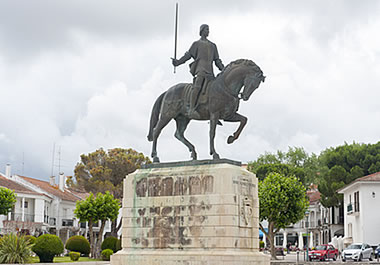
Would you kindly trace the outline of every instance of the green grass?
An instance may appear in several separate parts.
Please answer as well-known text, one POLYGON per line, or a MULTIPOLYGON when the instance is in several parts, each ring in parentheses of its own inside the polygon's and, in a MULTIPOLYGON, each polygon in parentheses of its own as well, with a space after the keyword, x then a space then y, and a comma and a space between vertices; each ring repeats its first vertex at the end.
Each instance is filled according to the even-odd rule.
MULTIPOLYGON (((78 261, 72 261, 69 256, 66 256, 62 257, 55 257, 53 261, 55 263, 75 262, 95 261, 101 261, 101 259, 92 259, 88 257, 80 257, 78 261)), ((37 255, 36 257, 32 257, 30 263, 39 263, 39 259, 37 255)))

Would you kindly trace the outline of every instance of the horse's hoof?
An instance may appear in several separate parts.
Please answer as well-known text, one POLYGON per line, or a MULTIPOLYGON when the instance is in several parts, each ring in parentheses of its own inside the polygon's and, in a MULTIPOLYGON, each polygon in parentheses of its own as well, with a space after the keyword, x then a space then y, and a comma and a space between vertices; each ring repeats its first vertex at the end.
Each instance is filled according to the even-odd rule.
POLYGON ((153 159, 153 163, 160 163, 160 161, 158 157, 154 157, 153 159))
POLYGON ((215 160, 219 160, 220 158, 220 156, 216 153, 213 154, 213 159, 215 160))
POLYGON ((227 143, 230 144, 234 142, 235 140, 236 139, 232 136, 229 136, 227 140, 227 143))
POLYGON ((191 155, 191 157, 193 160, 197 160, 197 154, 195 153, 191 155))

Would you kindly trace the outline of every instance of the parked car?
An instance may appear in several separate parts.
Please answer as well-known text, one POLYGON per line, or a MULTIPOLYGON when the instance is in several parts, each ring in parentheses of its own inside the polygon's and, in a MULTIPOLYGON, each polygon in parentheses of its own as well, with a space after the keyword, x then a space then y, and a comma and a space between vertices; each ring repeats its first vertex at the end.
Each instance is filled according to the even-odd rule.
POLYGON ((315 247, 315 249, 310 251, 309 254, 309 260, 311 261, 315 259, 317 259, 323 261, 327 260, 328 259, 332 259, 335 261, 339 255, 339 251, 333 245, 323 244, 324 245, 319 245, 315 247))
POLYGON ((375 250, 374 254, 376 259, 379 257, 380 257, 380 243, 375 250))
POLYGON ((367 259, 372 260, 372 256, 373 248, 369 245, 365 243, 354 243, 349 246, 345 249, 343 250, 342 255, 342 261, 344 262, 347 260, 351 259, 353 260, 360 261, 363 259, 367 259))

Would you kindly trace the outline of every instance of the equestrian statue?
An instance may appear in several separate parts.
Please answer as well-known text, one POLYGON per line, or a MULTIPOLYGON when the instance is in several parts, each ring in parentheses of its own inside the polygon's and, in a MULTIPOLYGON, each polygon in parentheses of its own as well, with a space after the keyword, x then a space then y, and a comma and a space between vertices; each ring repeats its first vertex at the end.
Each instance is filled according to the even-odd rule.
POLYGON ((259 87, 260 83, 265 81, 265 77, 259 66, 257 66, 252 60, 240 59, 232 62, 225 67, 220 59, 216 45, 207 39, 209 32, 209 25, 203 24, 200 28, 200 34, 201 38, 193 43, 188 51, 179 59, 172 58, 172 64, 175 66, 181 65, 191 58, 194 60, 190 65, 190 71, 193 76, 193 84, 181 83, 173 86, 159 96, 153 106, 150 122, 148 140, 153 142, 152 151, 151 155, 154 162, 160 162, 157 153, 157 140, 163 128, 173 119, 176 121, 177 129, 176 127, 175 137, 187 146, 191 154, 192 159, 197 160, 197 155, 194 145, 185 138, 184 133, 188 125, 191 120, 210 120, 210 155, 215 159, 220 159, 219 154, 215 151, 214 142, 216 127, 222 119, 227 122, 240 122, 238 129, 227 139, 227 143, 232 144, 239 136, 247 122, 247 118, 241 114, 237 113, 240 99, 247 101, 255 90, 259 87), (213 71, 213 62, 221 72, 215 77, 213 71))

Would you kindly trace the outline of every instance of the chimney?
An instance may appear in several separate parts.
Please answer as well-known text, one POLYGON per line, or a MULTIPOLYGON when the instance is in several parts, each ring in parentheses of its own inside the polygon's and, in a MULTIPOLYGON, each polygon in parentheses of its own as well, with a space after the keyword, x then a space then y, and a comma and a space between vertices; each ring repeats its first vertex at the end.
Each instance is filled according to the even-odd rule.
POLYGON ((6 168, 5 175, 8 179, 9 178, 11 177, 11 166, 8 162, 8 164, 6 164, 6 168))
POLYGON ((55 186, 55 176, 50 176, 50 184, 51 186, 55 186))
POLYGON ((62 191, 64 191, 65 183, 65 178, 64 173, 60 173, 59 178, 59 189, 62 191))

